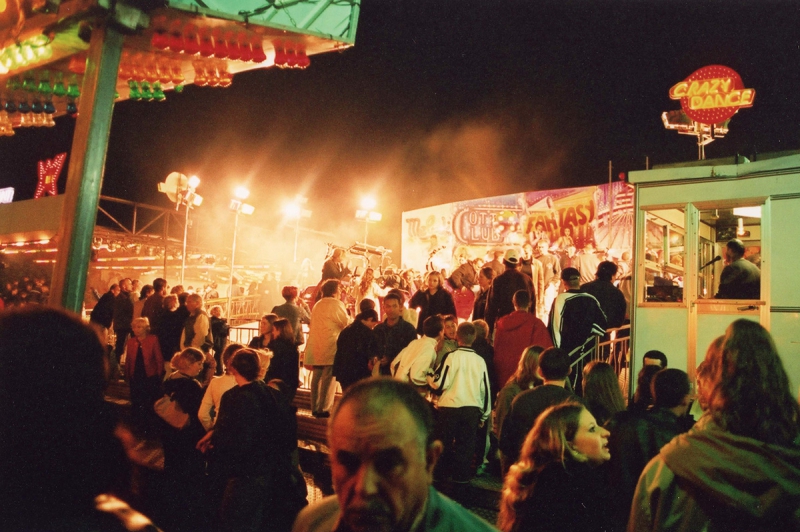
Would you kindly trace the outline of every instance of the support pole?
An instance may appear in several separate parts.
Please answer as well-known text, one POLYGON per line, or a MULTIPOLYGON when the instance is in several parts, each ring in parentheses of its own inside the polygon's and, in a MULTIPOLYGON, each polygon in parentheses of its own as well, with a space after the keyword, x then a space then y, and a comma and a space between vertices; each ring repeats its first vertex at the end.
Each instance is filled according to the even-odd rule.
POLYGON ((124 37, 117 29, 103 21, 98 20, 92 32, 88 54, 87 67, 83 81, 80 102, 80 113, 77 119, 71 151, 62 217, 58 240, 58 250, 51 289, 51 304, 77 312, 82 310, 91 250, 91 243, 95 225, 112 117, 116 83, 124 37))

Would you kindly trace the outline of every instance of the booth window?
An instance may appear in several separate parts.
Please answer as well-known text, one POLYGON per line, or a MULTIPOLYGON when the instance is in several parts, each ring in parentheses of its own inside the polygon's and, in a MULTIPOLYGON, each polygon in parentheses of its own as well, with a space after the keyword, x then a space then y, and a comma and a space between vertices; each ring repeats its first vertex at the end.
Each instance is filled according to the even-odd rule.
POLYGON ((685 251, 684 247, 685 231, 685 213, 682 208, 645 211, 644 260, 645 270, 644 302, 682 302, 685 270, 685 251))
POLYGON ((725 295, 726 289, 720 294, 720 279, 725 263, 726 244, 733 239, 739 239, 744 247, 744 258, 760 269, 761 255, 761 205, 705 209, 700 211, 700 218, 698 240, 698 298, 703 299, 719 298, 726 299, 760 299, 758 282, 749 292, 746 288, 738 287, 733 292, 742 294, 736 297, 725 295))

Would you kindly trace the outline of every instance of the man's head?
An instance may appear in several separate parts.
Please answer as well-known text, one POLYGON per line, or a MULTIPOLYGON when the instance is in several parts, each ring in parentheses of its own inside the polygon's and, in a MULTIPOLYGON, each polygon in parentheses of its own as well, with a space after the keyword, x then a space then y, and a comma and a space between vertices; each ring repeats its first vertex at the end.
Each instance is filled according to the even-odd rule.
POLYGON ((123 292, 131 292, 132 290, 132 282, 130 278, 125 278, 120 280, 120 287, 123 292))
POLYGON ((480 339, 485 340, 489 337, 489 328, 488 323, 484 320, 479 319, 472 322, 476 330, 476 340, 480 339))
POLYGON ((153 283, 153 286, 156 294, 164 295, 166 294, 167 282, 164 278, 156 278, 153 283))
POLYGON ((324 282, 321 288, 322 297, 335 297, 338 295, 340 287, 340 282, 335 279, 331 279, 324 282))
POLYGON ((656 373, 651 382, 651 391, 653 398, 655 407, 659 408, 674 409, 680 407, 680 412, 677 412, 682 415, 688 407, 691 401, 690 396, 690 386, 688 375, 683 371, 678 369, 668 368, 660 370, 656 373))
POLYGON ((736 238, 727 242, 724 252, 725 263, 730 263, 743 257, 745 252, 745 247, 742 241, 736 238))
POLYGON ((562 270, 561 274, 561 278, 566 289, 576 289, 580 287, 580 272, 575 268, 571 267, 567 267, 562 270))
POLYGON ((542 240, 537 243, 537 251, 539 255, 548 255, 549 253, 549 242, 545 241, 546 240, 542 240))
POLYGON ((433 421, 429 405, 412 386, 392 379, 377 378, 362 380, 348 389, 334 410, 328 429, 333 485, 339 502, 342 523, 353 532, 409 531, 415 519, 425 507, 434 467, 442 449, 441 442, 433 440, 433 421))
POLYGON ((608 282, 612 281, 618 270, 618 266, 614 262, 610 261, 603 261, 597 266, 596 277, 599 280, 608 282))
POLYGON ((423 323, 423 335, 430 338, 439 338, 442 336, 444 329, 444 319, 439 315, 434 315, 426 318, 423 323))
POLYGON ((478 283, 482 291, 483 290, 487 290, 491 284, 495 276, 495 272, 490 266, 486 266, 481 269, 478 278, 478 283))
POLYGON ((379 318, 377 312, 373 309, 366 309, 356 315, 355 320, 360 322, 364 325, 371 329, 372 329, 378 324, 379 318))
POLYGON ((115 296, 117 296, 120 292, 120 286, 116 283, 115 283, 110 286, 109 291, 115 296))
POLYGON ((529 310, 531 304, 531 300, 530 293, 526 290, 519 290, 513 294, 512 301, 515 309, 525 311, 529 310))
POLYGON ((249 382, 256 380, 259 374, 260 368, 260 360, 256 351, 249 348, 243 348, 235 352, 230 364, 232 373, 240 375, 245 380, 249 382))
POLYGON ((294 301, 298 295, 298 288, 295 286, 284 286, 282 289, 282 297, 288 302, 294 301))
POLYGON ((551 347, 542 352, 539 356, 539 372, 545 381, 557 381, 566 379, 570 373, 570 362, 568 354, 559 348, 551 347))
POLYGON ((203 308, 203 298, 198 294, 189 294, 186 299, 186 306, 188 311, 193 314, 203 308))
POLYGON ((662 368, 666 368, 668 365, 668 361, 666 355, 662 352, 658 350, 650 350, 645 353, 643 357, 643 365, 656 365, 662 368))
POLYGON ((402 305, 400 296, 390 293, 385 296, 383 304, 385 315, 389 321, 393 321, 399 318, 402 312, 402 305))
POLYGON ((463 346, 470 347, 474 342, 476 337, 476 333, 475 326, 470 322, 464 322, 459 325, 457 329, 456 334, 457 341, 459 346, 463 346))
POLYGON ((503 264, 507 267, 505 268, 515 269, 519 262, 519 252, 516 248, 511 248, 506 251, 503 260, 503 264))

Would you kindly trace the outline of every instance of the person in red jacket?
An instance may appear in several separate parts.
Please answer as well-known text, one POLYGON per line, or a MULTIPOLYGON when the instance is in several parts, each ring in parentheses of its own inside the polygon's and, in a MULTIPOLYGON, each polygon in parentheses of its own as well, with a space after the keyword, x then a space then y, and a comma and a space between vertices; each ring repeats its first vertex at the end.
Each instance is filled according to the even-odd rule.
POLYGON ((147 422, 156 400, 161 397, 161 382, 164 372, 164 362, 157 335, 151 334, 148 318, 137 318, 132 321, 133 336, 127 341, 126 348, 125 375, 129 383, 132 411, 134 422, 147 422))
POLYGON ((543 322, 530 312, 531 298, 528 290, 518 290, 513 296, 513 302, 515 311, 499 319, 496 326, 494 345, 494 363, 498 383, 505 383, 515 373, 521 356, 527 347, 535 345, 545 348, 553 346, 549 332, 543 322))

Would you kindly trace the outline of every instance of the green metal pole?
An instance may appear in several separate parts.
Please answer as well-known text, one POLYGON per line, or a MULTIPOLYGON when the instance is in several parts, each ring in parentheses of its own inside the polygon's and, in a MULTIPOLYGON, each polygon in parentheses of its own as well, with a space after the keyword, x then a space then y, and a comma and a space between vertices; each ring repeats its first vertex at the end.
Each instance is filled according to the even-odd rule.
POLYGON ((82 310, 92 243, 112 117, 116 82, 124 37, 117 29, 103 21, 97 21, 92 33, 80 102, 80 113, 76 122, 65 194, 65 201, 58 241, 58 250, 51 291, 51 301, 53 305, 77 312, 82 310))

